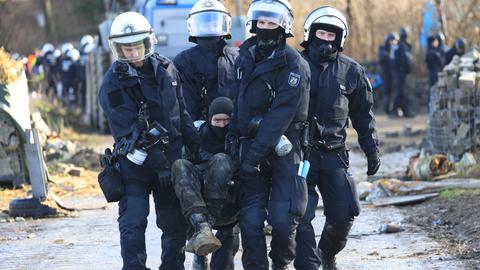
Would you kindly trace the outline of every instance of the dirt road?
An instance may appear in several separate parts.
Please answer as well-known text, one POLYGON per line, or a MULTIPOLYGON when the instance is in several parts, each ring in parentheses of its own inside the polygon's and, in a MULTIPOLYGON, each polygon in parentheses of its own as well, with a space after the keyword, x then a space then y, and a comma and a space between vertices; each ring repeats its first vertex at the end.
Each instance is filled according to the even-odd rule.
MULTIPOLYGON (((120 249, 116 219, 118 207, 112 203, 104 210, 81 211, 76 218, 43 219, 0 223, 0 269, 70 270, 77 269, 121 269, 120 249)), ((346 249, 340 253, 338 260, 342 269, 369 270, 400 269, 464 269, 462 262, 442 252, 438 243, 428 237, 426 232, 411 224, 402 223, 406 231, 394 234, 379 234, 379 228, 382 223, 396 222, 401 223, 405 220, 404 211, 394 207, 376 208, 364 205, 360 217, 355 221, 346 249)), ((147 229, 147 250, 149 255, 147 263, 150 268, 155 269, 160 265, 160 232, 155 226, 153 211, 149 218, 149 225, 147 229)), ((383 160, 384 164, 383 171, 405 166, 409 152, 384 155, 383 160)), ((358 176, 365 173, 365 161, 361 154, 351 153, 352 172, 358 176)), ((322 210, 318 208, 315 223, 318 237, 323 224, 322 210)), ((236 258, 236 269, 241 269, 241 250, 236 258)), ((186 270, 191 268, 191 255, 187 255, 186 270)), ((92 202, 102 198, 91 198, 92 202)))

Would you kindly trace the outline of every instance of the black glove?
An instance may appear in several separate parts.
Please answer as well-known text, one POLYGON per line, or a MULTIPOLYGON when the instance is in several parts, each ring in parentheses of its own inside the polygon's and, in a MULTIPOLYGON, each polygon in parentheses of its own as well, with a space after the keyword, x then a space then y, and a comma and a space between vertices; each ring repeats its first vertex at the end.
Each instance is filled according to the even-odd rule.
POLYGON ((240 178, 254 178, 260 175, 260 165, 262 158, 263 160, 263 155, 262 155, 251 149, 246 153, 245 159, 241 165, 240 170, 240 178))
POLYGON ((367 155, 367 159, 368 165, 367 175, 373 175, 377 173, 381 164, 378 151, 377 151, 367 155))
POLYGON ((162 170, 156 171, 158 180, 160 187, 165 188, 167 188, 171 186, 172 185, 171 176, 171 172, 169 169, 166 169, 162 170))
POLYGON ((157 176, 157 180, 158 180, 161 187, 164 188, 171 186, 170 172, 171 172, 170 164, 167 158, 161 149, 157 145, 148 151, 148 155, 144 163, 147 167, 155 172, 157 176))

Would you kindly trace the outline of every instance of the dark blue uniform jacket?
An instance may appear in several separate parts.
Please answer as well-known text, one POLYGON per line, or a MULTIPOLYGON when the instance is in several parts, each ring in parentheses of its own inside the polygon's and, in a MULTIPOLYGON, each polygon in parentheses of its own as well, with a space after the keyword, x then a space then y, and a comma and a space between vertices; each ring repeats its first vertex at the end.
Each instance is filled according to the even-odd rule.
POLYGON ((310 83, 310 70, 308 64, 297 51, 284 43, 279 45, 271 55, 255 64, 255 54, 256 38, 252 37, 243 43, 240 48, 240 53, 235 65, 238 79, 238 94, 231 123, 232 131, 239 136, 246 136, 248 124, 253 117, 263 117, 251 147, 256 153, 262 153, 266 156, 274 147, 283 133, 289 136, 286 132, 293 124, 307 120, 310 83))
POLYGON ((350 118, 354 128, 358 134, 358 141, 363 151, 367 154, 377 151, 378 139, 375 129, 376 124, 372 110, 373 102, 372 88, 363 67, 352 59, 340 53, 336 60, 328 63, 326 69, 314 60, 310 60, 305 50, 303 54, 308 61, 310 65, 312 77, 309 112, 309 119, 316 115, 318 123, 313 139, 316 140, 324 140, 326 144, 332 145, 339 144, 344 144, 346 139, 346 130, 348 123, 348 118, 350 118))
POLYGON ((234 61, 238 54, 238 49, 224 46, 222 51, 217 55, 211 52, 206 51, 197 45, 182 52, 175 57, 174 61, 175 65, 179 71, 180 76, 187 109, 193 120, 202 119, 202 111, 208 112, 208 107, 213 100, 217 97, 222 96, 228 97, 234 100, 236 93, 234 92, 235 78, 234 61), (206 91, 204 99, 202 101, 202 91, 206 91))
POLYGON ((142 93, 148 104, 149 122, 157 121, 169 131, 169 145, 165 153, 170 162, 172 162, 181 157, 181 148, 184 143, 190 146, 199 142, 198 134, 188 113, 186 110, 178 75, 177 71, 172 62, 164 57, 154 54, 148 58, 146 64, 152 64, 155 76, 153 78, 146 78, 130 65, 118 61, 113 64, 107 72, 104 78, 99 94, 99 99, 101 106, 106 114, 110 126, 111 132, 116 142, 131 133, 132 127, 137 119, 139 106, 129 92, 141 89, 142 93))

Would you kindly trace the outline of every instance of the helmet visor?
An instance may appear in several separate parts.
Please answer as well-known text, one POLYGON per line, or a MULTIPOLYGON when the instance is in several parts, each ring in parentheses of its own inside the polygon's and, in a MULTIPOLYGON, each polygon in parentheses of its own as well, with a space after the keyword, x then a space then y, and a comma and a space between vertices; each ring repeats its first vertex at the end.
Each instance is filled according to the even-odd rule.
POLYGON ((254 21, 263 20, 265 21, 272 22, 279 25, 284 28, 285 28, 286 22, 288 18, 285 13, 279 13, 271 11, 257 10, 249 10, 248 19, 249 22, 254 21))
POLYGON ((125 43, 118 42, 115 38, 110 39, 109 42, 113 55, 116 60, 127 62, 136 62, 141 61, 153 54, 154 52, 155 39, 153 33, 148 34, 144 34, 144 37, 138 41, 125 43))
POLYGON ((231 20, 230 16, 228 14, 219 12, 215 12, 202 12, 191 15, 188 20, 188 25, 190 36, 199 37, 224 36, 230 34, 231 20))

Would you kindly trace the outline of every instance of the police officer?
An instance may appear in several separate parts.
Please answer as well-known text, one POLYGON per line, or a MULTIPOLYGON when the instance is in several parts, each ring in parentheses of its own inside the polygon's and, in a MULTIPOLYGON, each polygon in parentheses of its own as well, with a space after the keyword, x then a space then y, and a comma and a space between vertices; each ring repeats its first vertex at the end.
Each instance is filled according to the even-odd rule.
POLYGON ((228 125, 233 108, 233 103, 228 97, 218 97, 211 102, 208 114, 209 118, 200 128, 200 156, 201 162, 196 166, 187 160, 182 159, 175 161, 172 167, 172 178, 175 191, 180 201, 184 215, 192 223, 195 232, 187 244, 186 250, 198 254, 194 259, 194 269, 208 269, 208 261, 206 254, 215 251, 212 255, 211 269, 225 270, 234 269, 234 257, 239 248, 238 224, 238 207, 235 200, 236 186, 232 179, 235 168, 233 161, 225 152, 225 139, 228 129, 228 125), (212 227, 217 230, 218 240, 211 232, 212 227))
POLYGON ((391 108, 393 81, 393 72, 392 74, 393 65, 392 61, 393 57, 393 48, 397 45, 399 37, 397 33, 391 32, 386 35, 384 42, 379 48, 378 54, 381 71, 383 82, 383 103, 384 109, 387 114, 391 113, 391 108))
POLYGON ((415 117, 412 111, 411 111, 409 98, 405 92, 405 84, 407 75, 411 72, 412 59, 411 52, 411 44, 407 41, 408 37, 408 30, 402 26, 399 33, 400 40, 394 50, 394 61, 393 76, 395 87, 395 92, 391 117, 398 117, 398 112, 399 108, 403 113, 403 116, 409 118, 415 117))
POLYGON ((443 42, 444 38, 442 33, 436 33, 436 34, 427 38, 427 48, 425 60, 426 62, 427 68, 429 72, 429 87, 433 86, 438 80, 438 73, 443 69, 445 62, 445 52, 443 48, 443 42))
POLYGON ((60 97, 64 105, 71 105, 75 99, 75 96, 77 92, 77 62, 80 57, 79 51, 75 49, 71 43, 67 43, 62 46, 61 50, 62 52, 62 56, 59 62, 59 73, 61 81, 62 87, 61 95, 60 97))
POLYGON ((286 38, 292 36, 293 13, 290 4, 287 0, 255 0, 249 5, 247 23, 251 27, 250 32, 257 34, 245 41, 240 47, 240 51, 236 63, 239 87, 232 125, 232 133, 240 138, 240 199, 240 224, 243 253, 242 260, 244 269, 268 269, 268 263, 266 241, 263 230, 265 219, 272 227, 272 236, 270 256, 274 269, 285 269, 295 256, 295 244, 294 237, 299 217, 303 215, 306 198, 306 193, 292 191, 305 185, 305 180, 295 178, 302 155, 300 144, 301 130, 307 117, 310 71, 306 62, 297 51, 286 44, 286 38), (290 143, 291 151, 283 151, 281 146, 290 143))
POLYGON ((455 55, 462 56, 465 52, 467 42, 466 41, 464 38, 457 38, 455 41, 453 46, 446 52, 446 57, 445 55, 446 61, 445 59, 445 64, 449 64, 455 55))
POLYGON ((297 269, 319 269, 321 263, 323 270, 336 269, 335 256, 346 246, 347 236, 355 218, 359 213, 359 207, 354 183, 347 171, 349 164, 348 152, 345 146, 346 130, 349 117, 358 135, 359 143, 368 160, 368 175, 376 174, 380 164, 377 136, 375 129, 375 120, 372 111, 373 99, 371 87, 363 67, 355 61, 341 53, 349 31, 345 16, 335 8, 324 6, 313 11, 307 16, 304 26, 304 41, 301 45, 306 49, 302 52, 309 64, 312 73, 309 112, 312 128, 310 142, 310 159, 311 167, 307 178, 308 188, 308 207, 298 226, 296 238, 297 244, 297 256, 294 264, 297 269), (323 200, 326 219, 317 249, 314 229, 311 223, 315 216, 315 211, 319 197, 315 187, 319 189, 323 200))
POLYGON ((191 146, 198 144, 198 134, 189 115, 186 111, 178 75, 173 63, 166 58, 154 53, 155 35, 147 19, 137 12, 125 12, 116 17, 112 23, 109 40, 113 55, 117 59, 106 73, 99 92, 99 101, 107 117, 112 134, 115 140, 114 152, 118 157, 119 168, 125 188, 125 193, 119 203, 119 222, 121 253, 123 260, 123 269, 146 269, 145 231, 149 212, 149 194, 152 193, 155 204, 157 226, 162 230, 162 263, 159 269, 184 269, 183 263, 185 258, 184 249, 188 225, 183 216, 170 180, 170 164, 180 158, 182 143, 191 146))
POLYGON ((214 98, 221 96, 225 96, 233 99, 235 95, 233 86, 235 80, 234 61, 238 54, 238 50, 227 46, 226 39, 230 39, 231 19, 230 15, 222 3, 215 0, 200 0, 191 9, 187 22, 189 34, 189 41, 197 44, 197 45, 182 52, 177 55, 174 60, 175 65, 180 73, 187 109, 193 120, 207 120, 208 107, 214 98))
POLYGON ((45 94, 49 96, 56 93, 56 84, 58 80, 57 69, 57 63, 56 58, 54 54, 55 48, 53 44, 49 43, 45 43, 42 47, 42 56, 38 58, 36 65, 42 65, 44 70, 46 83, 45 94))

